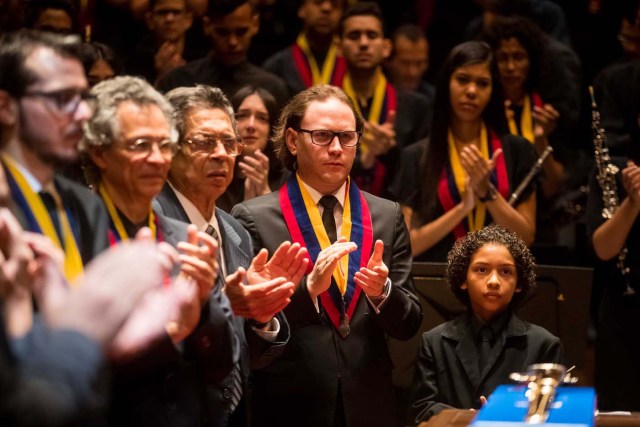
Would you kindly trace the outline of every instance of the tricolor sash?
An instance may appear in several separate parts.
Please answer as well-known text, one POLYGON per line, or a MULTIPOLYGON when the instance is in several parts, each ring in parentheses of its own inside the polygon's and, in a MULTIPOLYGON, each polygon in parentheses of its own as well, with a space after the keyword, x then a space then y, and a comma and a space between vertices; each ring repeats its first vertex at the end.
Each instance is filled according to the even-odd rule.
POLYGON ((539 95, 534 91, 531 96, 525 95, 520 121, 520 126, 519 130, 512 114, 506 114, 510 134, 516 135, 520 135, 532 143, 534 143, 535 139, 533 127, 532 109, 532 99, 533 101, 533 106, 543 107, 543 102, 539 95))
MULTIPOLYGON (((466 188, 466 174, 460 162, 451 130, 449 130, 448 144, 449 160, 442 171, 438 186, 438 198, 445 212, 450 210, 462 200, 466 191, 473 191, 466 188)), ((466 221, 462 221, 455 226, 453 231, 456 239, 461 238, 469 232, 478 230, 487 225, 486 205, 478 200, 475 207, 469 214, 466 221)), ((500 155, 496 160, 496 165, 490 177, 490 181, 504 198, 509 198, 509 183, 504 155, 500 155)), ((490 132, 489 139, 484 123, 481 128, 480 145, 480 151, 484 159, 490 159, 495 151, 502 148, 501 140, 494 132, 490 132)))
POLYGON ((328 51, 321 70, 310 48, 305 34, 301 33, 292 47, 293 58, 295 65, 306 88, 320 84, 336 84, 342 80, 346 70, 346 64, 343 57, 338 56, 336 42, 334 41, 328 51))
MULTIPOLYGON (((343 213, 343 220, 340 235, 357 245, 357 250, 342 258, 334 272, 332 284, 328 290, 319 296, 323 306, 336 330, 340 327, 343 314, 351 318, 362 289, 354 282, 354 274, 362 267, 366 267, 372 252, 373 242, 373 233, 371 217, 368 205, 362 193, 352 179, 348 179, 346 196, 343 213)), ((292 174, 279 191, 280 206, 292 240, 307 248, 311 261, 308 267, 307 274, 311 272, 320 252, 331 244, 324 228, 319 210, 297 174, 292 174)))
POLYGON ((27 180, 20 171, 15 161, 3 153, 2 160, 7 172, 7 180, 12 194, 12 198, 25 214, 27 225, 30 231, 42 234, 50 238, 65 253, 64 268, 64 273, 68 282, 72 284, 74 279, 83 273, 83 262, 77 244, 77 238, 72 227, 73 214, 64 206, 58 213, 63 242, 61 242, 49 213, 39 195, 33 191, 27 180))
MULTIPOLYGON (((106 206, 109 216, 109 241, 111 246, 123 241, 128 241, 129 237, 121 218, 114 204, 104 186, 100 184, 99 188, 99 192, 106 206)), ((162 241, 160 229, 158 226, 156 217, 153 210, 150 205, 149 214, 148 227, 151 229, 153 238, 157 241, 162 241)))

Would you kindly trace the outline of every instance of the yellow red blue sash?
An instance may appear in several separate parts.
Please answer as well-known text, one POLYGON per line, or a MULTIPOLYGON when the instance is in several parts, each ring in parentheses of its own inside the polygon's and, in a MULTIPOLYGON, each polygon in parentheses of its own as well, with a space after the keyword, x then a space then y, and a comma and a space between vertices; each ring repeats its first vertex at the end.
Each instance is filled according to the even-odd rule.
POLYGON ((7 172, 7 180, 12 194, 12 198, 24 213, 28 230, 45 235, 51 239, 65 253, 64 268, 65 277, 70 284, 74 279, 83 273, 83 262, 77 244, 79 232, 75 226, 73 214, 64 205, 59 214, 59 219, 63 242, 61 242, 50 215, 41 198, 31 187, 13 160, 7 154, 2 154, 2 161, 7 172))
POLYGON ((534 92, 530 96, 525 94, 519 129, 517 126, 513 114, 506 114, 510 134, 516 135, 520 135, 533 144, 535 141, 533 126, 534 127, 531 111, 532 113, 532 101, 534 106, 542 107, 544 105, 541 98, 538 93, 534 92))
MULTIPOLYGON (((347 183, 348 189, 344 205, 343 220, 340 235, 357 245, 357 250, 342 259, 333 274, 334 281, 328 291, 320 295, 321 302, 336 330, 340 327, 343 313, 351 319, 362 289, 354 282, 354 274, 362 267, 366 267, 372 252, 373 240, 373 232, 370 212, 364 196, 351 178, 347 183)), ((279 191, 279 200, 286 224, 293 241, 307 248, 311 260, 307 273, 310 273, 320 252, 331 244, 324 228, 318 208, 297 175, 293 173, 279 191)))
POLYGON ((346 64, 343 57, 338 55, 335 40, 331 46, 322 65, 322 71, 320 68, 309 46, 308 42, 304 33, 301 33, 292 47, 293 58, 296 67, 306 88, 320 84, 336 84, 342 80, 346 70, 346 64))
MULTIPOLYGON (((111 247, 121 241, 128 241, 129 237, 121 218, 114 204, 104 186, 100 185, 99 191, 107 209, 109 216, 109 240, 111 247)), ((152 230, 152 235, 156 241, 162 241, 162 236, 153 210, 150 206, 149 213, 148 227, 152 230)))
MULTIPOLYGON (((461 165, 452 135, 449 130, 449 160, 445 165, 442 171, 438 186, 438 198, 445 212, 450 210, 461 201, 466 191, 473 191, 465 188, 466 175, 461 165)), ((461 238, 469 232, 479 230, 489 223, 490 219, 486 212, 486 207, 485 203, 477 201, 476 206, 467 216, 466 220, 461 221, 453 230, 456 239, 461 238)), ((490 177, 491 182, 502 196, 508 199, 509 195, 509 184, 504 154, 497 157, 495 167, 490 177)), ((483 123, 481 132, 480 145, 480 150, 484 159, 490 159, 495 151, 502 148, 501 140, 493 131, 487 131, 483 123)))

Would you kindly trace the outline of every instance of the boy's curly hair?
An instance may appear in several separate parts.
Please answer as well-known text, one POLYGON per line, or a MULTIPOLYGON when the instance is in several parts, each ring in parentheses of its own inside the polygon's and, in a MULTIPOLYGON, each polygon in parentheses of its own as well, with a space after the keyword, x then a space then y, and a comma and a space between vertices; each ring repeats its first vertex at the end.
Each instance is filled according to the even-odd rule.
POLYGON ((471 305, 467 290, 460 288, 466 281, 471 260, 476 251, 487 244, 499 244, 507 248, 514 259, 516 267, 517 285, 521 292, 515 293, 511 302, 511 307, 516 307, 523 302, 536 285, 535 266, 535 259, 526 245, 516 234, 498 225, 490 225, 478 231, 470 233, 456 242, 448 254, 448 262, 445 273, 445 279, 456 297, 467 306, 471 305))

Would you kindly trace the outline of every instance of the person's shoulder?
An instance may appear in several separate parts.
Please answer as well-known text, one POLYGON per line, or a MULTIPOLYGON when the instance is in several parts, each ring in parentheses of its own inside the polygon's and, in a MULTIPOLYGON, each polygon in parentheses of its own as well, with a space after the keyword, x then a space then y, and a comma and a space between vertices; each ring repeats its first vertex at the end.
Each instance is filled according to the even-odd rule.
POLYGON ((165 92, 180 86, 190 86, 197 83, 201 80, 202 76, 206 76, 212 74, 212 69, 215 67, 209 55, 198 59, 197 59, 170 71, 165 75, 159 79, 157 86, 160 91, 165 92))
POLYGON ((468 315, 466 312, 451 320, 442 323, 423 333, 423 340, 428 341, 438 340, 442 337, 455 340, 459 340, 466 332, 468 328, 468 315))
POLYGON ((380 197, 364 191, 362 193, 370 208, 375 208, 377 212, 389 211, 390 212, 395 212, 399 207, 398 203, 394 201, 380 197))
MULTIPOLYGON (((413 109, 417 106, 431 106, 432 102, 427 96, 419 92, 396 88, 397 97, 399 106, 409 104, 408 107, 413 109)), ((421 112, 424 113, 424 111, 421 112)))
POLYGON ((271 72, 267 71, 266 70, 251 63, 246 62, 243 68, 244 68, 246 72, 251 72, 252 78, 256 80, 256 83, 262 83, 280 84, 284 85, 284 81, 279 77, 271 72))
POLYGON ((543 327, 519 318, 514 313, 512 321, 512 326, 515 326, 516 329, 520 329, 533 340, 537 342, 558 342, 561 340, 556 336, 543 327))
POLYGON ((270 72, 274 72, 291 62, 292 58, 291 59, 292 50, 291 46, 287 46, 269 57, 263 62, 262 68, 270 72))
POLYGON ((260 212, 267 208, 272 208, 275 206, 279 206, 279 191, 275 191, 268 194, 256 197, 242 202, 236 205, 232 210, 231 214, 235 216, 235 212, 243 210, 255 211, 260 212))
POLYGON ((64 193, 63 198, 70 194, 81 200, 88 202, 101 203, 100 198, 86 186, 73 180, 59 174, 57 174, 55 178, 56 188, 62 193, 64 193))

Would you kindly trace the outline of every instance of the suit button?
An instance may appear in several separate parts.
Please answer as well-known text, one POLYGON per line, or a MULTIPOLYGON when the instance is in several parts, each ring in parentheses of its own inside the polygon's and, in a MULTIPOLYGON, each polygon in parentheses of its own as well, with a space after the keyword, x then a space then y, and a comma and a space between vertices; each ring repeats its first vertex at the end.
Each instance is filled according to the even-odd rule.
POLYGON ((222 394, 224 399, 227 400, 228 400, 231 398, 232 392, 230 389, 230 388, 225 387, 222 394))

